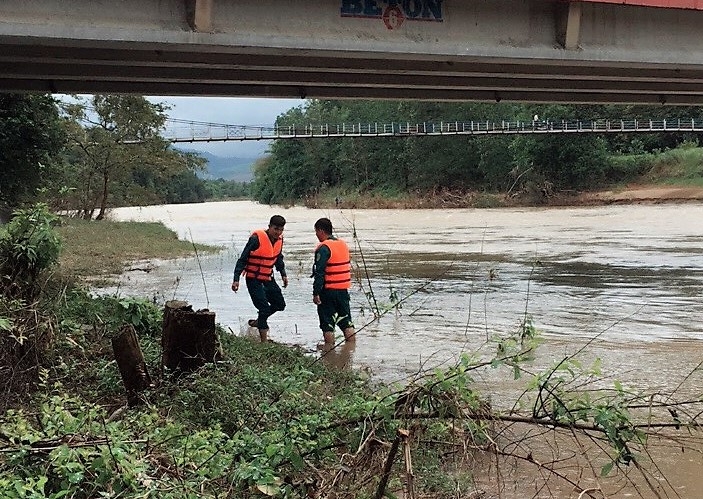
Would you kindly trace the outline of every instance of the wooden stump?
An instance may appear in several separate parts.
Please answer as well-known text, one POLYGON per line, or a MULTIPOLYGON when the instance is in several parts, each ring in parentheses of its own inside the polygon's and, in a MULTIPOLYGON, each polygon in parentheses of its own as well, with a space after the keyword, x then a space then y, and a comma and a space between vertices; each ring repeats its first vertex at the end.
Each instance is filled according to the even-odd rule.
POLYGON ((176 372, 191 372, 201 367, 206 363, 221 360, 221 354, 220 345, 215 326, 215 313, 206 309, 196 311, 185 301, 172 300, 165 304, 162 334, 162 365, 169 370, 176 372))
POLYGON ((128 406, 134 406, 140 404, 142 401, 138 394, 151 385, 151 381, 137 337, 134 327, 130 325, 126 325, 121 328, 118 336, 112 338, 112 346, 122 379, 126 389, 128 406))

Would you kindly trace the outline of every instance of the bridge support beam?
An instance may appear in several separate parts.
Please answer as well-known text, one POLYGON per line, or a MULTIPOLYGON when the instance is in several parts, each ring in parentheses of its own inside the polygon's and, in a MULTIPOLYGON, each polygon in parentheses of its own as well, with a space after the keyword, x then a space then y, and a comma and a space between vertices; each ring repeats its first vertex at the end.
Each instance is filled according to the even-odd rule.
POLYGON ((567 50, 575 50, 579 48, 580 31, 581 27, 582 7, 581 1, 556 4, 557 42, 567 50))
POLYGON ((212 22, 213 0, 186 0, 186 12, 188 24, 193 31, 202 32, 210 32, 212 29, 212 22))
POLYGON ((626 5, 627 1, 505 0, 476 1, 456 0, 307 0, 298 3, 272 0, 1 0, 0 29, 0 90, 69 93, 139 93, 147 95, 205 95, 254 97, 449 100, 471 101, 666 104, 697 105, 703 104, 703 46, 700 42, 703 11, 626 5))

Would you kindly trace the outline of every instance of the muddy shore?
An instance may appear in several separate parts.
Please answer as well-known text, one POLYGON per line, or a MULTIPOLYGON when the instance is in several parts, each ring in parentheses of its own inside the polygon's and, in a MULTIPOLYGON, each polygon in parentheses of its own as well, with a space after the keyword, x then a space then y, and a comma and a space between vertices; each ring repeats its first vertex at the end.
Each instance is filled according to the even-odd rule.
POLYGON ((703 187, 682 186, 642 185, 635 185, 631 186, 627 186, 621 189, 579 193, 573 197, 573 205, 581 205, 643 203, 655 203, 688 202, 703 201, 703 187))
POLYGON ((593 206, 617 204, 650 204, 703 202, 703 186, 680 186, 656 184, 633 184, 614 189, 606 189, 598 191, 560 191, 513 195, 460 191, 441 191, 423 194, 410 194, 396 198, 389 198, 372 194, 351 195, 347 197, 330 198, 325 196, 317 196, 306 199, 303 205, 309 208, 378 209, 437 209, 456 208, 543 207, 566 207, 593 206))

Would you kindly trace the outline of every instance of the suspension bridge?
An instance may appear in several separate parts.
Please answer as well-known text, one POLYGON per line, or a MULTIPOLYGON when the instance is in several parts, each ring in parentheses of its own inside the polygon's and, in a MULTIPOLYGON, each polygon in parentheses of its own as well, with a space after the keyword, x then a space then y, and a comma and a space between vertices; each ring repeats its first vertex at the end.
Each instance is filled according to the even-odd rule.
POLYGON ((264 126, 236 125, 169 119, 161 136, 174 143, 189 142, 208 142, 328 138, 373 137, 443 136, 466 135, 547 134, 592 133, 643 133, 666 132, 703 132, 703 118, 682 118, 680 119, 648 120, 639 119, 623 120, 542 120, 520 121, 451 121, 412 123, 406 122, 370 123, 319 124, 264 126))

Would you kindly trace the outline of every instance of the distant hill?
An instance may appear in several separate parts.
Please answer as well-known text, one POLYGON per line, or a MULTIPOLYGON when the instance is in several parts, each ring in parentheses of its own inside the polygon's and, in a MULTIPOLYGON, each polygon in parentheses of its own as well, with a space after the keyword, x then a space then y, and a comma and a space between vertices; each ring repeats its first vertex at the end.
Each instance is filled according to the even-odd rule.
POLYGON ((226 180, 231 180, 239 182, 249 182, 253 180, 253 164, 259 158, 253 157, 227 157, 217 156, 207 152, 197 151, 193 151, 207 160, 206 172, 200 173, 199 176, 206 179, 215 179, 222 178, 226 180))
POLYGON ((200 155, 207 159, 207 178, 215 179, 222 178, 226 180, 231 180, 239 182, 249 182, 253 180, 253 165, 257 158, 225 157, 218 156, 205 152, 201 152, 200 155))

